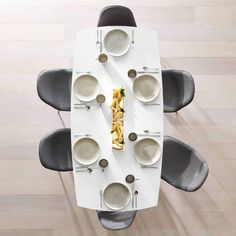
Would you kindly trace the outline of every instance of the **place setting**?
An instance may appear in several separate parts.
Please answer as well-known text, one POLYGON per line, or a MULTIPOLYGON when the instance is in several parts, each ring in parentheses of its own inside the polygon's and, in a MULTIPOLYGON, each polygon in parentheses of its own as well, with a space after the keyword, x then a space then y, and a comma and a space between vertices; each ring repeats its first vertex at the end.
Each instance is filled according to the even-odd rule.
POLYGON ((90 108, 95 106, 99 107, 100 106, 104 103, 106 99, 104 95, 100 92, 99 94, 100 90, 99 82, 96 77, 91 75, 92 74, 83 74, 76 78, 74 82, 73 87, 73 92, 75 96, 80 102, 78 102, 74 103, 74 108, 79 109, 85 109, 90 110, 90 108))
POLYGON ((109 60, 109 56, 116 57, 120 57, 126 54, 130 49, 131 45, 134 45, 134 30, 132 30, 131 37, 126 31, 119 29, 113 29, 105 33, 104 38, 103 35, 103 30, 97 30, 97 36, 96 45, 99 49, 99 54, 97 58, 94 59, 98 60, 101 63, 105 63, 109 60))

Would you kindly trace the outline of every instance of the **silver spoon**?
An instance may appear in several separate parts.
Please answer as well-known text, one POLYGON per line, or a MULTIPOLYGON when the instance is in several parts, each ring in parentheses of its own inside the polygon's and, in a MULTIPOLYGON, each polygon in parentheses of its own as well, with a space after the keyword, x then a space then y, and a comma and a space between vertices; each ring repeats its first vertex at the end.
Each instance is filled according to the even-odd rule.
POLYGON ((82 109, 80 108, 84 109, 82 108, 87 108, 89 110, 91 107, 89 105, 85 104, 74 104, 74 108, 82 109))
POLYGON ((160 136, 160 132, 158 131, 154 131, 144 130, 144 133, 148 135, 151 134, 159 134, 160 136))
POLYGON ((137 204, 138 196, 138 191, 136 189, 134 193, 135 199, 135 206, 137 209, 137 205, 138 203, 137 204))
POLYGON ((97 38, 96 45, 99 45, 100 44, 99 39, 99 31, 97 29, 97 38))
POLYGON ((132 44, 134 44, 134 30, 132 30, 132 44))
POLYGON ((78 168, 80 169, 76 169, 76 172, 84 171, 88 171, 89 174, 90 172, 91 174, 92 170, 91 168, 78 168))

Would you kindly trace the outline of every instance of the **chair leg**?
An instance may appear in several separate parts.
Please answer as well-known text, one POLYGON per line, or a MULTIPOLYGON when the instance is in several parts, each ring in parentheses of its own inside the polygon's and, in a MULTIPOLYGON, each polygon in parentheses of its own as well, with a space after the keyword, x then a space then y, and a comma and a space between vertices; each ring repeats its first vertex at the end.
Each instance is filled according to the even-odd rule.
POLYGON ((58 115, 64 129, 66 127, 63 119, 62 118, 62 117, 59 110, 58 111, 58 115))

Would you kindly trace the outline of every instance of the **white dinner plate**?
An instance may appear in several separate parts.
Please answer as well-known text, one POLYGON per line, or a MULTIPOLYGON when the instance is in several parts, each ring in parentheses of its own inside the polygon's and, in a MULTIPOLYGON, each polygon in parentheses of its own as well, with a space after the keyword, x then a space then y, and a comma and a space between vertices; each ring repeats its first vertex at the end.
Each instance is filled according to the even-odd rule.
POLYGON ((87 101, 91 101, 95 99, 99 92, 99 83, 97 79, 93 76, 88 74, 86 74, 79 76, 75 81, 73 86, 73 90, 76 97, 82 101, 89 102, 87 101))
POLYGON ((83 165, 90 165, 97 161, 99 157, 100 149, 98 144, 94 139, 90 138, 83 138, 81 139, 80 139, 74 144, 73 149, 73 156, 77 162, 78 162, 83 165))
POLYGON ((141 165, 151 165, 155 163, 160 159, 161 155, 161 149, 159 143, 155 140, 151 138, 143 138, 134 145, 134 151, 136 159, 141 165))
POLYGON ((114 182, 116 183, 112 183, 105 188, 103 195, 103 200, 105 205, 109 208, 113 210, 120 210, 127 206, 129 204, 130 198, 130 191, 127 186, 123 185, 125 184, 114 182))
POLYGON ((115 56, 121 56, 128 52, 128 51, 130 47, 130 40, 129 35, 124 31, 119 29, 115 29, 110 31, 105 35, 103 42, 105 48, 110 55, 115 56))
POLYGON ((154 76, 148 75, 142 75, 138 77, 133 81, 133 92, 137 99, 143 102, 150 102, 154 100, 154 99, 158 97, 160 90, 160 86, 158 81, 154 76))

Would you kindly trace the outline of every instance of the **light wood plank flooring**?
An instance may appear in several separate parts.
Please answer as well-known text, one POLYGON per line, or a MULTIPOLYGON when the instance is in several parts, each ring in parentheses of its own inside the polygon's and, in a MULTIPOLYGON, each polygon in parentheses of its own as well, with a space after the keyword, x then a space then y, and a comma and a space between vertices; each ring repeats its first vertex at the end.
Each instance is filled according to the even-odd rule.
MULTIPOLYGON (((0 165, 0 236, 83 236, 107 235, 166 236, 236 236, 236 94, 236 0, 155 0, 119 1, 97 0, 0 0, 0 165), (61 126, 55 110, 40 101, 36 91, 36 76, 43 68, 71 68, 76 30, 96 26, 99 13, 103 6, 120 3, 131 8, 135 15, 138 26, 158 30, 163 68, 185 69, 193 74, 196 85, 196 94, 192 104, 176 114, 165 115, 165 133, 180 139, 196 148, 209 163, 210 173, 205 185, 198 192, 188 193, 177 190, 162 181, 158 207, 138 212, 135 222, 128 230, 117 232, 106 231, 101 226, 94 211, 76 207, 72 178, 70 173, 65 173, 60 177, 57 173, 45 169, 39 164, 37 147, 40 139, 44 134, 61 126)), ((64 117, 70 127, 69 114, 65 112, 64 117)))

